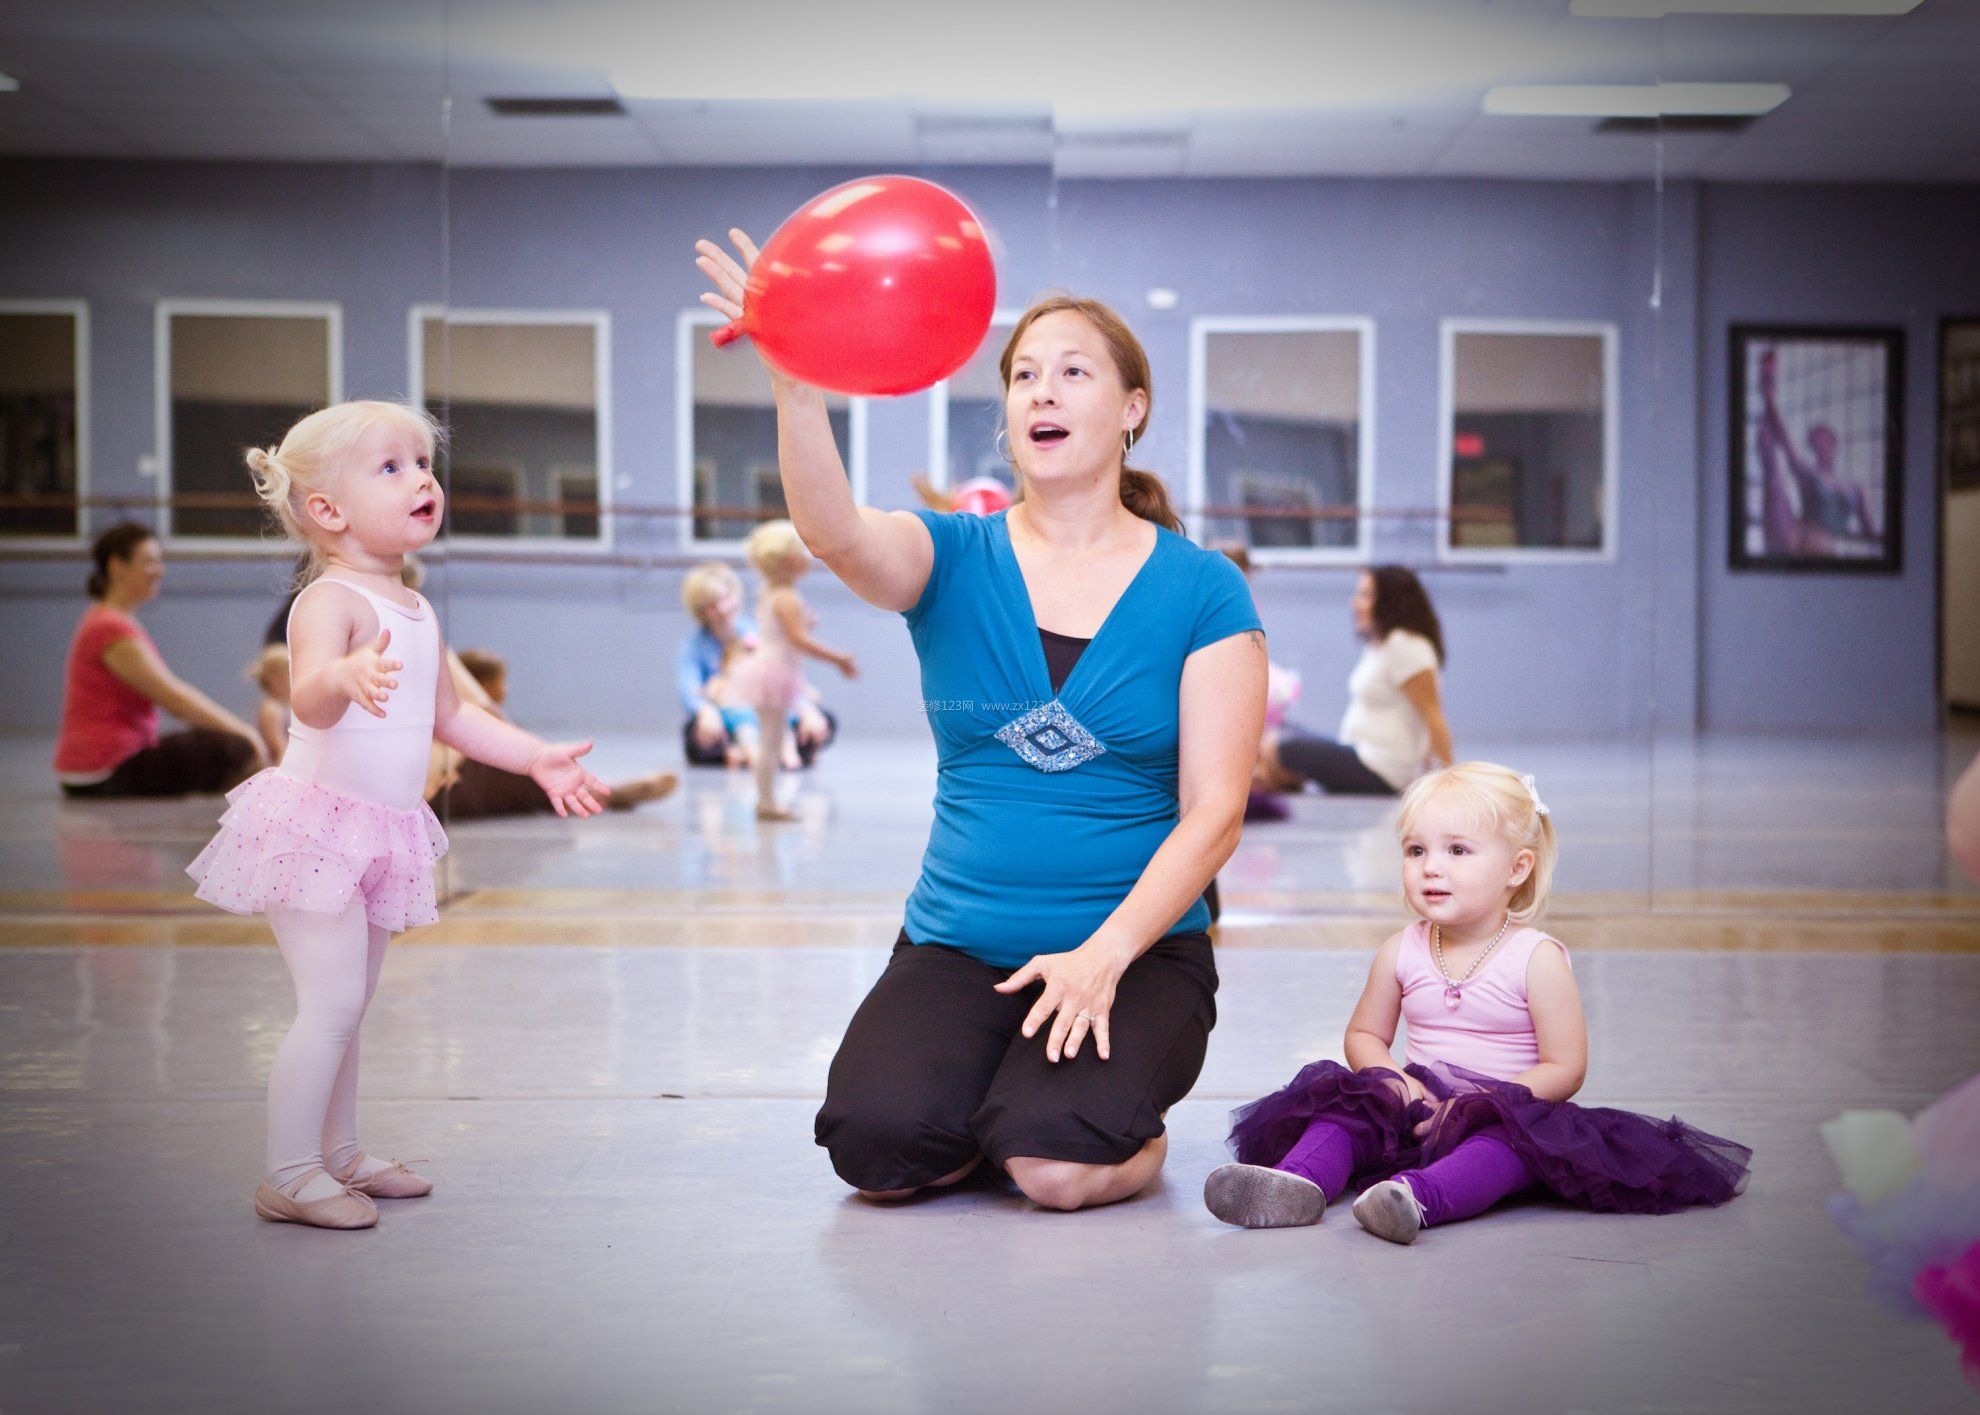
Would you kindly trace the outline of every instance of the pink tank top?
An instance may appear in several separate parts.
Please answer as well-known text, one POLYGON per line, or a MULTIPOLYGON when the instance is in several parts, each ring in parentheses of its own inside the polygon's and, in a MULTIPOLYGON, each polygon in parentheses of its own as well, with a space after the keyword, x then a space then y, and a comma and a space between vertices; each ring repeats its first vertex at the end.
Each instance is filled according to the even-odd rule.
POLYGON ((294 720, 280 767, 285 774, 346 795, 402 811, 412 811, 421 804, 435 722, 435 698, 441 663, 441 640, 432 605, 419 596, 416 611, 350 581, 324 576, 303 590, 304 596, 329 582, 364 596, 374 608, 380 628, 392 631, 386 655, 403 663, 381 719, 352 702, 334 725, 319 729, 294 720))
POLYGON ((1404 936, 1397 956, 1396 977, 1403 993, 1402 1014, 1407 1027, 1405 1053, 1409 1063, 1454 1064, 1496 1079, 1511 1079, 1536 1065, 1540 1058, 1527 1000, 1527 968, 1535 948, 1554 939, 1531 926, 1513 929, 1461 988, 1457 1007, 1447 1005, 1447 985, 1431 954, 1429 922, 1419 920, 1404 936))

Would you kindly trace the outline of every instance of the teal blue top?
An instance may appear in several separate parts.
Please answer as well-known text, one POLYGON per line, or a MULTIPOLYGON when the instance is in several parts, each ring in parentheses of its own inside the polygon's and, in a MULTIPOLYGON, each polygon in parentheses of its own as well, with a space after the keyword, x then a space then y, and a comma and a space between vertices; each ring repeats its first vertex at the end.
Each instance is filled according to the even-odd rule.
MULTIPOLYGON (((1197 649, 1261 625, 1243 576, 1227 558, 1158 526, 1155 546, 1055 696, 1031 604, 1002 513, 986 517, 918 511, 934 542, 934 565, 920 600, 904 615, 920 662, 923 697, 938 753, 935 817, 918 882, 907 904, 905 928, 913 942, 947 944, 995 966, 1015 968, 1035 956, 1080 946, 1128 895, 1178 819, 1179 691, 1184 660, 1197 649)), ((1207 907, 1198 898, 1166 932, 1207 929, 1207 907)))

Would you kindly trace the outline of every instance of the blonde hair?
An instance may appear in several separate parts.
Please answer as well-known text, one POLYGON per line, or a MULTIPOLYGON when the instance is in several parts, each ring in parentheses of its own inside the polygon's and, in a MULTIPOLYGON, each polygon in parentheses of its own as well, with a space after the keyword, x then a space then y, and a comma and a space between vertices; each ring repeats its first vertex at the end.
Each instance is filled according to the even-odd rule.
POLYGON ((289 651, 284 644, 270 644, 264 648, 259 656, 247 667, 246 674, 248 681, 256 685, 265 693, 272 693, 272 680, 277 669, 287 673, 290 667, 289 651))
MULTIPOLYGON (((1184 529, 1164 483, 1156 474, 1126 465, 1127 450, 1142 439, 1152 415, 1153 396, 1151 367, 1144 348, 1123 319, 1103 302, 1061 292, 1044 296, 1020 316, 1000 357, 999 368, 1004 390, 1009 391, 1017 349, 1024 335, 1037 320, 1056 313, 1074 313, 1088 321, 1101 336, 1121 383, 1127 391, 1142 391, 1146 404, 1141 422, 1126 434, 1120 473, 1120 495, 1123 505, 1136 516, 1181 534, 1184 529)), ((1020 473, 1019 500, 1024 495, 1020 473)))
POLYGON ((698 622, 702 620, 710 606, 726 595, 740 598, 743 588, 740 578, 732 568, 720 562, 709 562, 695 567, 683 579, 681 593, 683 607, 698 622))
POLYGON ((786 518, 763 523, 753 530, 745 542, 745 554, 754 568, 768 578, 773 577, 778 570, 793 568, 810 559, 810 553, 792 523, 786 518))
POLYGON ((389 419, 400 419, 417 431, 431 456, 441 441, 441 428, 425 410, 394 401, 356 400, 335 404, 308 414, 289 429, 278 447, 249 449, 245 456, 257 492, 286 535, 317 551, 304 507, 310 496, 326 490, 341 458, 373 427, 389 419))
POLYGON ((1471 760, 1418 777, 1403 793, 1397 825, 1398 839, 1407 838, 1422 810, 1433 801, 1448 801, 1462 809, 1479 828, 1492 830, 1518 850, 1531 851, 1534 858, 1533 868, 1509 900, 1509 913, 1515 925, 1529 924, 1541 914, 1547 902, 1557 857, 1557 842, 1553 823, 1525 778, 1500 764, 1471 760))

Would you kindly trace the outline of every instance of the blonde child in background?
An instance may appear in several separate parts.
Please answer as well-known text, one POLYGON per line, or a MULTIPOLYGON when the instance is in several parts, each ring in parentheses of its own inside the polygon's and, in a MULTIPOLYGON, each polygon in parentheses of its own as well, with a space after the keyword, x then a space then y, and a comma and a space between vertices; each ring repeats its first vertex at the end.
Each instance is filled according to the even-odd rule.
POLYGON ((358 1035, 392 933, 437 919, 433 872, 447 839, 421 796, 432 740, 533 779, 561 814, 595 815, 607 789, 579 763, 590 742, 547 743, 460 699, 446 669, 446 650, 432 605, 399 582, 406 556, 430 543, 440 527, 445 498, 431 467, 438 429, 423 411, 385 401, 336 404, 299 420, 277 448, 247 453, 257 490, 285 531, 311 549, 317 573, 296 599, 288 618, 292 724, 282 761, 230 792, 218 835, 188 868, 202 898, 236 913, 265 913, 297 992, 297 1018, 277 1050, 268 1088, 266 1172, 253 1203, 262 1219, 336 1229, 368 1228, 378 1222, 374 1198, 413 1198, 430 1193, 433 1185, 400 1162, 371 1158, 356 1143, 358 1035))
POLYGON ((1683 1123, 1572 1103, 1586 1070, 1587 1040, 1580 1000, 1564 944, 1531 925, 1545 907, 1556 858, 1555 826, 1531 779, 1491 763, 1470 761, 1420 777, 1403 795, 1399 823, 1405 903, 1419 918, 1380 947, 1344 1038, 1347 1064, 1315 1061, 1280 1091, 1235 1111, 1230 1141, 1239 1163, 1216 1169, 1205 1182, 1205 1203, 1220 1220, 1250 1228, 1310 1225, 1354 1183, 1366 1184, 1352 1210, 1361 1227, 1396 1244, 1413 1243, 1421 1230, 1480 1215, 1503 1199, 1534 1185, 1583 1208, 1608 1212, 1663 1213, 1726 1202, 1744 1189, 1751 1150, 1683 1123), (1399 1020, 1407 1020, 1407 1066, 1398 1069, 1391 1054, 1399 1020))
POLYGON ((798 813, 779 804, 775 785, 783 759, 788 717, 800 701, 804 688, 801 656, 809 656, 834 665, 849 679, 857 675, 854 656, 831 648, 811 637, 817 618, 795 588, 812 567, 812 557, 789 520, 775 520, 757 527, 744 543, 746 556, 762 578, 763 590, 758 605, 758 644, 756 650, 727 671, 728 691, 734 700, 756 711, 759 744, 754 763, 758 799, 756 813, 760 821, 791 821, 798 813))
MULTIPOLYGON (((709 701, 717 707, 727 736, 726 763, 732 767, 753 768, 761 745, 757 711, 748 698, 748 677, 738 680, 736 673, 756 652, 753 643, 737 640, 724 649, 721 671, 704 685, 703 691, 709 701)), ((797 771, 803 768, 796 734, 786 733, 780 768, 785 771, 797 771)), ((810 688, 801 685, 800 694, 810 693, 810 688)))

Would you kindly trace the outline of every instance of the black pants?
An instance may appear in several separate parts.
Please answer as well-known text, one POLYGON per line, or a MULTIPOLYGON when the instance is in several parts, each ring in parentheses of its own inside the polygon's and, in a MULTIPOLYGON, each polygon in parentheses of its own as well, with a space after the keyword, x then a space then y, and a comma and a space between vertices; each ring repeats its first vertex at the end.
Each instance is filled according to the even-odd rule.
POLYGON ((864 1191, 920 1188, 961 1168, 980 1153, 999 1166, 1018 1156, 1099 1164, 1126 1162, 1163 1131, 1162 1112, 1186 1095, 1200 1073, 1215 1018, 1216 968, 1207 934, 1178 934, 1157 942, 1122 975, 1109 1018, 1111 1059, 1101 1061, 1089 1037, 1075 1058, 1046 1061, 1047 1026, 1027 1041, 1019 1030, 1041 987, 1006 996, 993 990, 1010 972, 943 945, 911 943, 903 931, 883 974, 856 1012, 829 1070, 826 1100, 815 1121, 815 1136, 843 1180, 864 1191))
POLYGON ((163 736, 156 745, 142 749, 118 765, 107 779, 86 785, 63 785, 66 795, 83 798, 164 797, 225 792, 241 782, 252 770, 255 749, 243 736, 206 729, 192 729, 163 736))
MULTIPOLYGON (((725 735, 722 741, 712 748, 704 748, 696 741, 693 719, 689 718, 683 729, 683 748, 686 761, 695 766, 726 766, 726 754, 730 739, 725 735)), ((834 714, 821 708, 820 713, 825 718, 828 729, 824 738, 815 743, 797 742, 801 764, 806 767, 812 765, 817 753, 835 740, 838 721, 834 714)), ((791 728, 790 735, 795 738, 795 731, 791 728)))
POLYGON ((1366 765, 1353 748, 1341 742, 1288 728, 1278 743, 1278 758, 1287 770, 1317 784, 1327 794, 1395 796, 1397 790, 1366 765))

